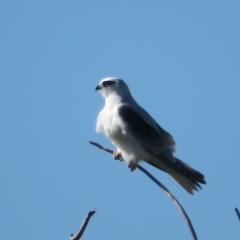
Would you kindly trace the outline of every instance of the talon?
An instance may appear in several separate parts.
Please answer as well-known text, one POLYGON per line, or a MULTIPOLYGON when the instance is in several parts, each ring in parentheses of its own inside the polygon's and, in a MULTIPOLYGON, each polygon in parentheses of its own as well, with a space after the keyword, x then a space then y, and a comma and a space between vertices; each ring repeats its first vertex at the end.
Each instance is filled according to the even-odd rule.
POLYGON ((121 157, 121 152, 117 150, 115 152, 114 150, 113 157, 115 160, 116 160, 121 158, 122 156, 121 157))
POLYGON ((137 163, 133 161, 131 161, 128 166, 128 169, 129 167, 131 171, 134 171, 137 167, 137 163))

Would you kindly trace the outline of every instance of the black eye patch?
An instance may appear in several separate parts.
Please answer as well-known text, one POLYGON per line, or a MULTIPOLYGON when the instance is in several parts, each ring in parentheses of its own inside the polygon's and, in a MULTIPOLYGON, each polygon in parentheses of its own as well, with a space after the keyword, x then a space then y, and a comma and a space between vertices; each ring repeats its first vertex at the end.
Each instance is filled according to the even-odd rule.
POLYGON ((115 84, 115 81, 105 81, 102 83, 103 87, 111 86, 111 85, 115 84))

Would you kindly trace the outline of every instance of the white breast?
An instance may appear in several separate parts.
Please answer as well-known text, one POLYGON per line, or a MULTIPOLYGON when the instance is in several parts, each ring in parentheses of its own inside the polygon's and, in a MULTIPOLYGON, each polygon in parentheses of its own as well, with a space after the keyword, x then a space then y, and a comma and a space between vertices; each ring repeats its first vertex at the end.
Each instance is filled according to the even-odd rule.
POLYGON ((103 131, 107 137, 108 137, 121 153, 124 160, 128 162, 133 161, 137 162, 140 160, 148 159, 148 154, 142 147, 139 143, 137 139, 131 133, 128 128, 127 123, 123 122, 118 113, 118 109, 121 105, 121 102, 117 101, 113 102, 106 102, 104 109, 100 113, 98 117, 97 124, 97 131, 103 131))

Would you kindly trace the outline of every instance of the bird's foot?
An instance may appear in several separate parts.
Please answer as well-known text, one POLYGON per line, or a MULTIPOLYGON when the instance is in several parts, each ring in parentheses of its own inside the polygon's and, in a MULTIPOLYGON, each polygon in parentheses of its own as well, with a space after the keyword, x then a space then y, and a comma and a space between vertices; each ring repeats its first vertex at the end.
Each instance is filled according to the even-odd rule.
POLYGON ((137 167, 138 164, 134 161, 130 161, 130 164, 129 162, 128 169, 129 167, 131 171, 134 171, 137 167))
POLYGON ((116 161, 117 160, 121 158, 122 156, 121 157, 121 152, 117 150, 115 152, 114 150, 113 157, 116 161))

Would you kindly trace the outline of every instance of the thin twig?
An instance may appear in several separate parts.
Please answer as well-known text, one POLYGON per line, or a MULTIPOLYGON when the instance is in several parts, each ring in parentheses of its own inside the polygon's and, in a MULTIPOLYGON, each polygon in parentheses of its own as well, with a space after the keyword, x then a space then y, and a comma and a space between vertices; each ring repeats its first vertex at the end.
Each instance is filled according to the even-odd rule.
POLYGON ((89 211, 84 220, 79 230, 76 235, 71 234, 70 239, 71 240, 79 240, 83 234, 86 228, 91 217, 96 213, 96 209, 95 209, 91 211, 89 211))
MULTIPOLYGON (((191 233, 192 237, 193 240, 197 240, 197 236, 192 224, 186 212, 182 206, 173 194, 160 182, 151 174, 144 168, 142 166, 138 165, 137 168, 145 174, 162 189, 173 201, 179 209, 185 220, 188 226, 191 233)), ((106 148, 99 144, 95 142, 90 141, 89 143, 109 153, 114 153, 114 151, 110 149, 106 148)), ((123 160, 121 159, 117 159, 121 161, 123 160)))
POLYGON ((239 208, 235 208, 236 213, 240 221, 240 213, 238 209, 239 208))

